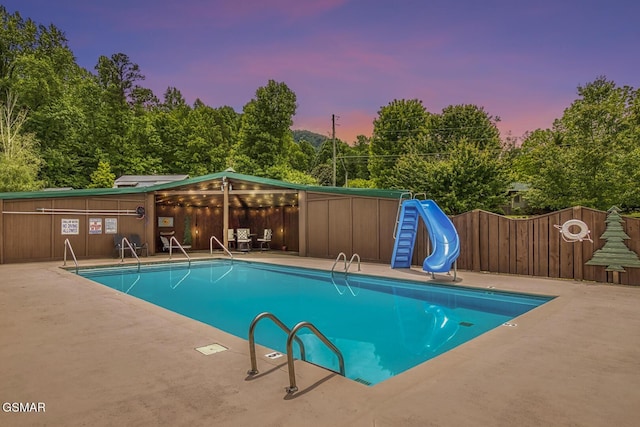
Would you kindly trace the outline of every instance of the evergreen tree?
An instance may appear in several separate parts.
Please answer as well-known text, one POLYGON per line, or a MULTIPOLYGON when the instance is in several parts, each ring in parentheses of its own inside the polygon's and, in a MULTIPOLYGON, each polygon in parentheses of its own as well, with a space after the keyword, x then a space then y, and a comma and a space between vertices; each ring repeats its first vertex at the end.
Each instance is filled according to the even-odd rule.
POLYGON ((116 177, 114 173, 112 173, 110 163, 107 161, 100 160, 98 164, 97 168, 91 175, 91 183, 89 184, 89 188, 112 188, 114 184, 116 177))

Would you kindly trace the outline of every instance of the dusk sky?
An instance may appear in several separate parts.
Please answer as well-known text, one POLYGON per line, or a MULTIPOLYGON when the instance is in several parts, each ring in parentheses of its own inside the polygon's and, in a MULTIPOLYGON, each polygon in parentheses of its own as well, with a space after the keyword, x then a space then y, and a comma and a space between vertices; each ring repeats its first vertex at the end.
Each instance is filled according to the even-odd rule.
POLYGON ((64 31, 79 64, 93 72, 99 56, 125 52, 147 78, 141 85, 152 89, 160 99, 168 86, 177 87, 191 105, 197 97, 212 108, 228 105, 239 111, 269 79, 286 83, 297 96, 298 107, 293 128, 310 130, 328 136, 331 132, 331 114, 338 115, 336 137, 351 143, 359 133, 370 137, 378 110, 395 99, 420 99, 429 112, 439 113, 448 105, 475 104, 501 119, 499 126, 503 136, 521 137, 526 131, 549 127, 577 97, 577 86, 587 84, 603 74, 619 86, 640 87, 640 2, 625 0, 484 0, 226 0, 128 0, 92 1, 10 0, 1 2, 10 13, 19 11, 21 16, 45 25, 52 24, 64 31))

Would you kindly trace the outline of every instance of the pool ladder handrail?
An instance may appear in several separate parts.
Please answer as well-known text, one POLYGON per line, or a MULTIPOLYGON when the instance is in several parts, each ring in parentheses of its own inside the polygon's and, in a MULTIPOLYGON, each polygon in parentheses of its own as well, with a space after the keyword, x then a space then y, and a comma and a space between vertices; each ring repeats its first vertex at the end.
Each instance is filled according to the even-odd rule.
POLYGON ((234 259, 233 255, 215 235, 212 235, 210 239, 210 254, 213 254, 213 241, 215 240, 218 244, 229 256, 232 261, 234 259))
POLYGON ((331 269, 332 273, 334 271, 337 264, 341 257, 342 258, 344 259, 344 269, 346 272, 347 266, 347 262, 346 255, 344 252, 340 252, 336 258, 333 265, 331 269))
POLYGON ((338 373, 343 376, 345 376, 345 372, 344 359, 341 352, 334 344, 329 341, 327 337, 318 330, 311 322, 304 321, 297 324, 289 333, 286 346, 287 360, 290 384, 286 389, 287 393, 291 394, 299 390, 296 384, 294 360, 292 346, 293 341, 296 337, 297 332, 301 329, 305 327, 315 334, 328 348, 334 352, 338 358, 339 364, 339 373, 333 370, 325 367, 325 369, 338 373))
POLYGON ((182 246, 178 241, 175 236, 171 236, 170 240, 169 241, 169 259, 173 258, 172 257, 173 242, 175 242, 176 247, 178 247, 182 252, 188 260, 189 268, 191 264, 191 259, 184 248, 182 246))
POLYGON ((346 255, 344 252, 340 252, 336 258, 330 272, 334 272, 336 266, 341 257, 342 258, 344 259, 344 272, 347 273, 352 264, 355 258, 356 260, 357 257, 358 265, 358 271, 361 271, 361 262, 359 254, 355 253, 354 253, 349 261, 347 261, 346 255))
POLYGON ((345 283, 353 297, 358 295, 354 292, 349 283, 348 278, 348 272, 355 258, 357 258, 358 264, 358 271, 361 271, 360 258, 359 254, 354 253, 348 263, 347 263, 346 259, 346 255, 342 252, 340 252, 334 263, 332 267, 330 276, 331 276, 332 283, 340 295, 344 295, 344 292, 341 292, 336 283, 334 277, 335 267, 340 258, 343 257, 345 262, 344 272, 345 274, 345 283))
POLYGON ((354 253, 348 263, 345 269, 345 274, 348 273, 349 269, 350 268, 353 261, 357 258, 358 271, 361 271, 361 262, 359 254, 355 253, 354 253))
MULTIPOLYGON (((187 271, 179 281, 173 286, 171 284, 172 279, 171 273, 170 275, 170 280, 169 278, 170 284, 170 285, 169 285, 172 290, 175 290, 191 273, 191 269, 188 269, 187 271)), ((170 269, 170 274, 172 271, 170 269)))
MULTIPOLYGON (((255 329, 259 321, 265 318, 267 318, 271 320, 278 326, 290 337, 291 330, 280 320, 273 314, 269 312, 264 312, 257 315, 252 321, 250 325, 248 334, 250 351, 251 369, 246 373, 249 375, 255 375, 259 373, 257 366, 257 361, 255 345, 255 329)), ((300 348, 300 352, 302 360, 306 360, 306 354, 303 342, 300 338, 296 337, 296 341, 300 348)))
POLYGON ((136 279, 135 280, 129 287, 125 292, 125 294, 129 294, 129 293, 134 286, 139 282, 141 278, 141 274, 138 274, 136 279))
POLYGON ((293 340, 297 342, 300 348, 301 360, 306 361, 306 356, 303 342, 296 334, 301 329, 305 327, 309 329, 313 333, 331 350, 336 354, 339 362, 339 373, 326 367, 322 367, 345 377, 345 370, 344 359, 339 349, 323 334, 311 323, 307 321, 300 322, 290 330, 274 315, 268 312, 263 312, 256 316, 251 323, 249 330, 249 340, 251 364, 251 369, 246 373, 249 375, 255 375, 259 372, 257 368, 257 362, 255 346, 255 329, 258 322, 264 318, 269 318, 284 331, 288 334, 286 345, 287 361, 289 373, 290 385, 286 389, 288 394, 298 391, 295 378, 295 372, 293 350, 293 340))
POLYGON ((124 262, 124 258, 125 244, 126 244, 134 257, 136 258, 138 267, 138 271, 140 271, 141 262, 135 251, 134 247, 131 244, 126 237, 123 237, 121 243, 120 247, 121 255, 121 261, 119 262, 123 263, 124 262))
POLYGON ((79 267, 78 264, 77 259, 71 244, 68 238, 64 240, 64 249, 63 266, 66 266, 67 256, 67 249, 68 247, 71 254, 75 264, 76 270, 76 275, 78 272, 79 267))

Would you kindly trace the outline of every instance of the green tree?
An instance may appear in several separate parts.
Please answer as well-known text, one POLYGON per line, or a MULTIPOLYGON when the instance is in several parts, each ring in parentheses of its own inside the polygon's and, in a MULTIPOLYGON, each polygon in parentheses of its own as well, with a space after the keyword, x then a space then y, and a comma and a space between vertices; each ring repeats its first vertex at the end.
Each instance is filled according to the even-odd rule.
POLYGON ((316 133, 306 130, 294 130, 292 131, 294 142, 300 143, 303 139, 304 140, 310 143, 313 147, 315 149, 319 148, 326 139, 328 139, 327 136, 316 133))
POLYGON ((271 167, 266 170, 266 174, 271 178, 293 183, 299 184, 314 185, 318 185, 318 181, 311 175, 301 171, 293 169, 286 165, 277 165, 271 167))
POLYGON ((449 151, 451 146, 453 146, 463 139, 474 144, 481 149, 485 148, 499 150, 501 149, 500 134, 497 125, 500 119, 492 116, 485 112, 483 108, 475 105, 468 104, 464 105, 454 105, 444 108, 441 114, 434 114, 429 117, 428 124, 428 131, 430 144, 429 152, 436 153, 443 153, 449 151))
POLYGON ((333 170, 332 165, 326 163, 322 163, 315 166, 311 172, 311 174, 318 183, 319 185, 324 186, 332 186, 333 182, 333 170))
POLYGON ((188 246, 192 245, 193 238, 191 228, 191 219, 190 215, 186 215, 184 221, 184 228, 183 245, 188 246))
POLYGON ((312 144, 306 140, 302 139, 292 146, 289 155, 291 166, 296 170, 307 173, 311 171, 313 167, 316 155, 316 150, 312 144))
POLYGON ((110 57, 100 56, 95 67, 99 83, 107 92, 114 102, 119 102, 123 104, 129 102, 134 105, 136 98, 134 95, 136 90, 141 89, 137 82, 145 79, 145 76, 142 74, 138 65, 131 62, 130 58, 124 53, 116 53, 110 57))
POLYGON ((245 171, 263 176, 268 168, 276 165, 288 163, 287 155, 293 142, 291 127, 297 106, 295 93, 290 90, 285 83, 279 83, 270 79, 267 86, 258 88, 255 97, 244 106, 239 139, 239 143, 235 154, 245 156, 251 160, 251 166, 255 167, 257 171, 245 171))
POLYGON ((349 187, 354 188, 375 188, 375 184, 373 181, 360 178, 356 178, 356 179, 349 180, 348 185, 349 187))
MULTIPOLYGON (((314 168, 312 170, 311 175, 315 177, 321 185, 329 186, 333 185, 333 139, 326 139, 319 148, 316 155, 314 168), (326 175, 327 167, 330 171, 330 180, 326 182, 326 175)), ((344 159, 351 154, 350 148, 348 144, 340 139, 336 139, 336 154, 337 158, 336 163, 336 186, 345 186, 345 179, 349 174, 350 171, 346 168, 347 164, 344 159)))
POLYGON ((426 193, 428 197, 436 200, 447 214, 457 214, 476 209, 483 209, 491 211, 499 211, 506 202, 506 192, 509 182, 505 166, 492 150, 480 148, 463 139, 450 148, 449 154, 445 156, 409 154, 402 156, 399 160, 391 176, 390 182, 393 187, 410 190, 415 193, 426 193))
POLYGON ((380 109, 378 116, 374 121, 374 127, 370 145, 369 171, 372 180, 381 188, 388 188, 391 184, 390 179, 392 171, 399 157, 404 154, 425 152, 427 145, 427 121, 430 114, 426 111, 421 101, 416 99, 408 100, 395 100, 380 109))
POLYGON ((27 118, 26 110, 20 110, 16 109, 17 99, 10 91, 6 97, 6 102, 0 102, 0 191, 27 191, 41 188, 42 183, 37 180, 38 171, 42 161, 37 152, 37 142, 34 135, 29 133, 22 133, 21 130, 27 118))
POLYGON ((150 121, 142 119, 157 103, 152 94, 137 83, 145 79, 138 65, 132 62, 126 54, 116 53, 108 57, 101 55, 95 68, 98 73, 95 77, 101 90, 99 98, 100 103, 95 110, 91 112, 97 122, 90 137, 91 144, 94 150, 94 159, 99 156, 98 150, 107 156, 116 175, 135 173, 149 173, 158 166, 159 162, 157 158, 146 160, 142 155, 145 150, 144 146, 148 140, 156 142, 155 130, 149 127, 150 121))
MULTIPOLYGON (((63 75, 70 64, 74 64, 73 55, 68 47, 66 38, 62 32, 53 25, 46 26, 37 24, 30 19, 23 19, 19 13, 9 14, 4 6, 0 5, 0 93, 5 93, 9 89, 15 89, 12 85, 24 79, 29 79, 40 73, 63 75), (35 66, 40 69, 35 75, 24 70, 34 66, 33 60, 38 61, 44 60, 46 64, 40 63, 35 66)), ((21 102, 28 102, 26 98, 22 98, 21 102)), ((45 93, 48 88, 44 87, 45 93)))
POLYGON ((97 168, 91 175, 91 182, 88 188, 113 188, 116 177, 111 171, 111 167, 108 161, 101 160, 98 164, 97 168))
POLYGON ((533 208, 549 210, 558 210, 571 205, 575 191, 572 175, 576 172, 568 170, 572 168, 571 158, 572 154, 563 147, 561 135, 557 132, 548 129, 543 131, 539 129, 527 135, 520 149, 520 154, 512 161, 513 170, 512 181, 527 182, 531 188, 526 192, 525 197, 529 205, 533 208))
POLYGON ((353 186, 353 180, 360 179, 368 181, 370 177, 369 167, 370 139, 363 135, 358 135, 354 144, 351 150, 351 154, 352 158, 348 160, 354 165, 354 173, 350 178, 349 186, 353 186))
MULTIPOLYGON (((28 108, 29 114, 23 128, 23 134, 32 133, 41 144, 34 146, 35 150, 40 152, 44 165, 40 170, 40 178, 50 186, 68 185, 72 182, 86 184, 88 175, 79 163, 82 156, 82 148, 87 144, 82 144, 75 138, 81 133, 77 130, 85 124, 74 91, 81 82, 80 76, 89 76, 76 63, 63 33, 53 25, 46 26, 37 24, 29 19, 23 19, 17 12, 10 16, 4 7, 0 6, 0 84, 4 89, 0 93, 5 94, 7 88, 20 99, 20 107, 28 108)), ((93 158, 90 164, 95 165, 93 158)))
POLYGON ((593 82, 578 88, 579 98, 566 109, 562 117, 554 122, 553 130, 532 132, 524 142, 521 153, 515 162, 521 181, 529 183, 532 188, 525 196, 530 206, 545 209, 559 209, 579 205, 604 210, 613 205, 626 206, 637 206, 640 201, 638 185, 637 161, 640 157, 640 116, 638 106, 638 91, 627 86, 619 87, 602 76, 593 82))

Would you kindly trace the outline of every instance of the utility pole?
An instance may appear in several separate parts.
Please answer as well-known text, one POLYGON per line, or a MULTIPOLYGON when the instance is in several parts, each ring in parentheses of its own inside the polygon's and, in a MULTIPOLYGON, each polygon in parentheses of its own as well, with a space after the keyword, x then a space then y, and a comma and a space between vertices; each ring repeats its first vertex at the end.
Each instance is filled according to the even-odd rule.
POLYGON ((335 129, 335 116, 336 115, 332 114, 332 131, 333 153, 333 185, 335 188, 336 184, 336 150, 335 129))

